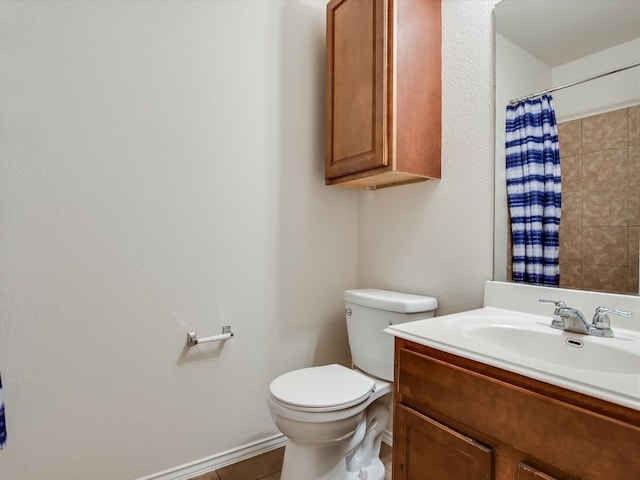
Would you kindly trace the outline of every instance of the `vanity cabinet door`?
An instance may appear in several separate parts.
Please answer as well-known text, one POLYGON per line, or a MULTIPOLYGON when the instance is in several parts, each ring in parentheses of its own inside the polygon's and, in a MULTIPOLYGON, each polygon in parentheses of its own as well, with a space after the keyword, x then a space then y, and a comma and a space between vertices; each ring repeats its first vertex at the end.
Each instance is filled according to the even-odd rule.
POLYGON ((397 403, 394 430, 393 480, 492 480, 493 458, 493 450, 477 441, 409 408, 397 403))

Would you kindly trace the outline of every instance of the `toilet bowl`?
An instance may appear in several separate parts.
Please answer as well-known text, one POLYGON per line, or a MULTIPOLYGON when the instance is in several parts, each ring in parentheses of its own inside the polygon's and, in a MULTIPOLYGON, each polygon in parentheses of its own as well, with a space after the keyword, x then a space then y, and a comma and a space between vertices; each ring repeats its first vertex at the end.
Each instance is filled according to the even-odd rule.
POLYGON ((380 400, 392 392, 392 384, 340 365, 333 364, 293 371, 279 377, 270 385, 269 402, 270 411, 278 429, 288 437, 281 479, 336 480, 365 478, 369 480, 379 479, 373 471, 381 472, 380 480, 384 479, 384 467, 378 457, 382 435, 388 423, 388 405, 380 400), (295 393, 292 389, 296 384, 300 387, 295 393))
POLYGON ((393 388, 393 337, 384 333, 383 329, 390 324, 431 317, 437 305, 435 298, 373 289, 344 291, 347 327, 354 368, 335 364, 304 368, 283 374, 272 381, 269 388, 268 403, 276 427, 287 437, 281 480, 384 480, 385 470, 379 456, 382 436, 388 424, 389 416, 388 406, 393 388))

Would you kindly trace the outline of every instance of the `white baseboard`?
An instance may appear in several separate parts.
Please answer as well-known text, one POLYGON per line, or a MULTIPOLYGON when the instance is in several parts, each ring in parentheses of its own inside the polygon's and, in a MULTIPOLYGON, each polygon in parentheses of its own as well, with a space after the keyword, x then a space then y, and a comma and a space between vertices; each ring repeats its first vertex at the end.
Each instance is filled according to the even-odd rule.
MULTIPOLYGON (((204 474, 276 449, 286 445, 286 438, 283 434, 278 434, 263 440, 249 444, 214 455, 180 466, 138 479, 139 480, 188 480, 196 476, 204 474)), ((393 446, 393 439, 392 432, 385 430, 382 437, 382 441, 389 446, 393 446)))
POLYGON ((140 480, 187 480, 193 477, 207 473, 241 461, 262 454, 283 446, 286 444, 286 438, 283 434, 278 434, 263 440, 252 443, 198 460, 190 463, 148 476, 137 479, 140 480))

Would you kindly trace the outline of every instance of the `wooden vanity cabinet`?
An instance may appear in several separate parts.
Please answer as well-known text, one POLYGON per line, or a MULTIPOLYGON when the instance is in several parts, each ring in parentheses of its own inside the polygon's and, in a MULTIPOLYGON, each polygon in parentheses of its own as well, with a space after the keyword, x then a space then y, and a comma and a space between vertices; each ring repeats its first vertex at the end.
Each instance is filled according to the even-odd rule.
POLYGON ((393 467, 393 480, 577 480, 640 480, 640 411, 624 407, 398 338, 396 338, 393 467))
POLYGON ((372 189, 441 177, 441 0, 331 0, 327 5, 326 40, 326 113, 325 144, 325 183, 353 188, 372 189))
POLYGON ((449 428, 433 419, 403 405, 397 405, 395 411, 393 474, 393 479, 413 479, 417 480, 430 479, 489 479, 492 471, 493 461, 493 453, 492 449, 463 434, 449 428), (402 459, 402 468, 396 469, 395 464, 398 458, 402 459), (399 442, 395 440, 397 434, 403 441, 399 442))

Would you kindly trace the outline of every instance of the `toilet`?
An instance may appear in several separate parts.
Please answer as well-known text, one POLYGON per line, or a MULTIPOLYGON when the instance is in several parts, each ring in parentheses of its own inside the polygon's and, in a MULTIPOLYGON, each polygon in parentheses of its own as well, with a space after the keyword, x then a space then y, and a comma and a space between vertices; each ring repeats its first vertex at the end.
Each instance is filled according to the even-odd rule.
POLYGON ((379 456, 383 432, 388 425, 390 396, 393 389, 394 337, 383 332, 388 325, 432 317, 438 301, 431 297, 374 289, 358 289, 344 291, 345 310, 349 343, 352 356, 353 369, 335 364, 305 368, 283 374, 272 381, 269 388, 268 403, 272 417, 277 427, 287 438, 280 480, 384 480, 385 470, 379 456))

